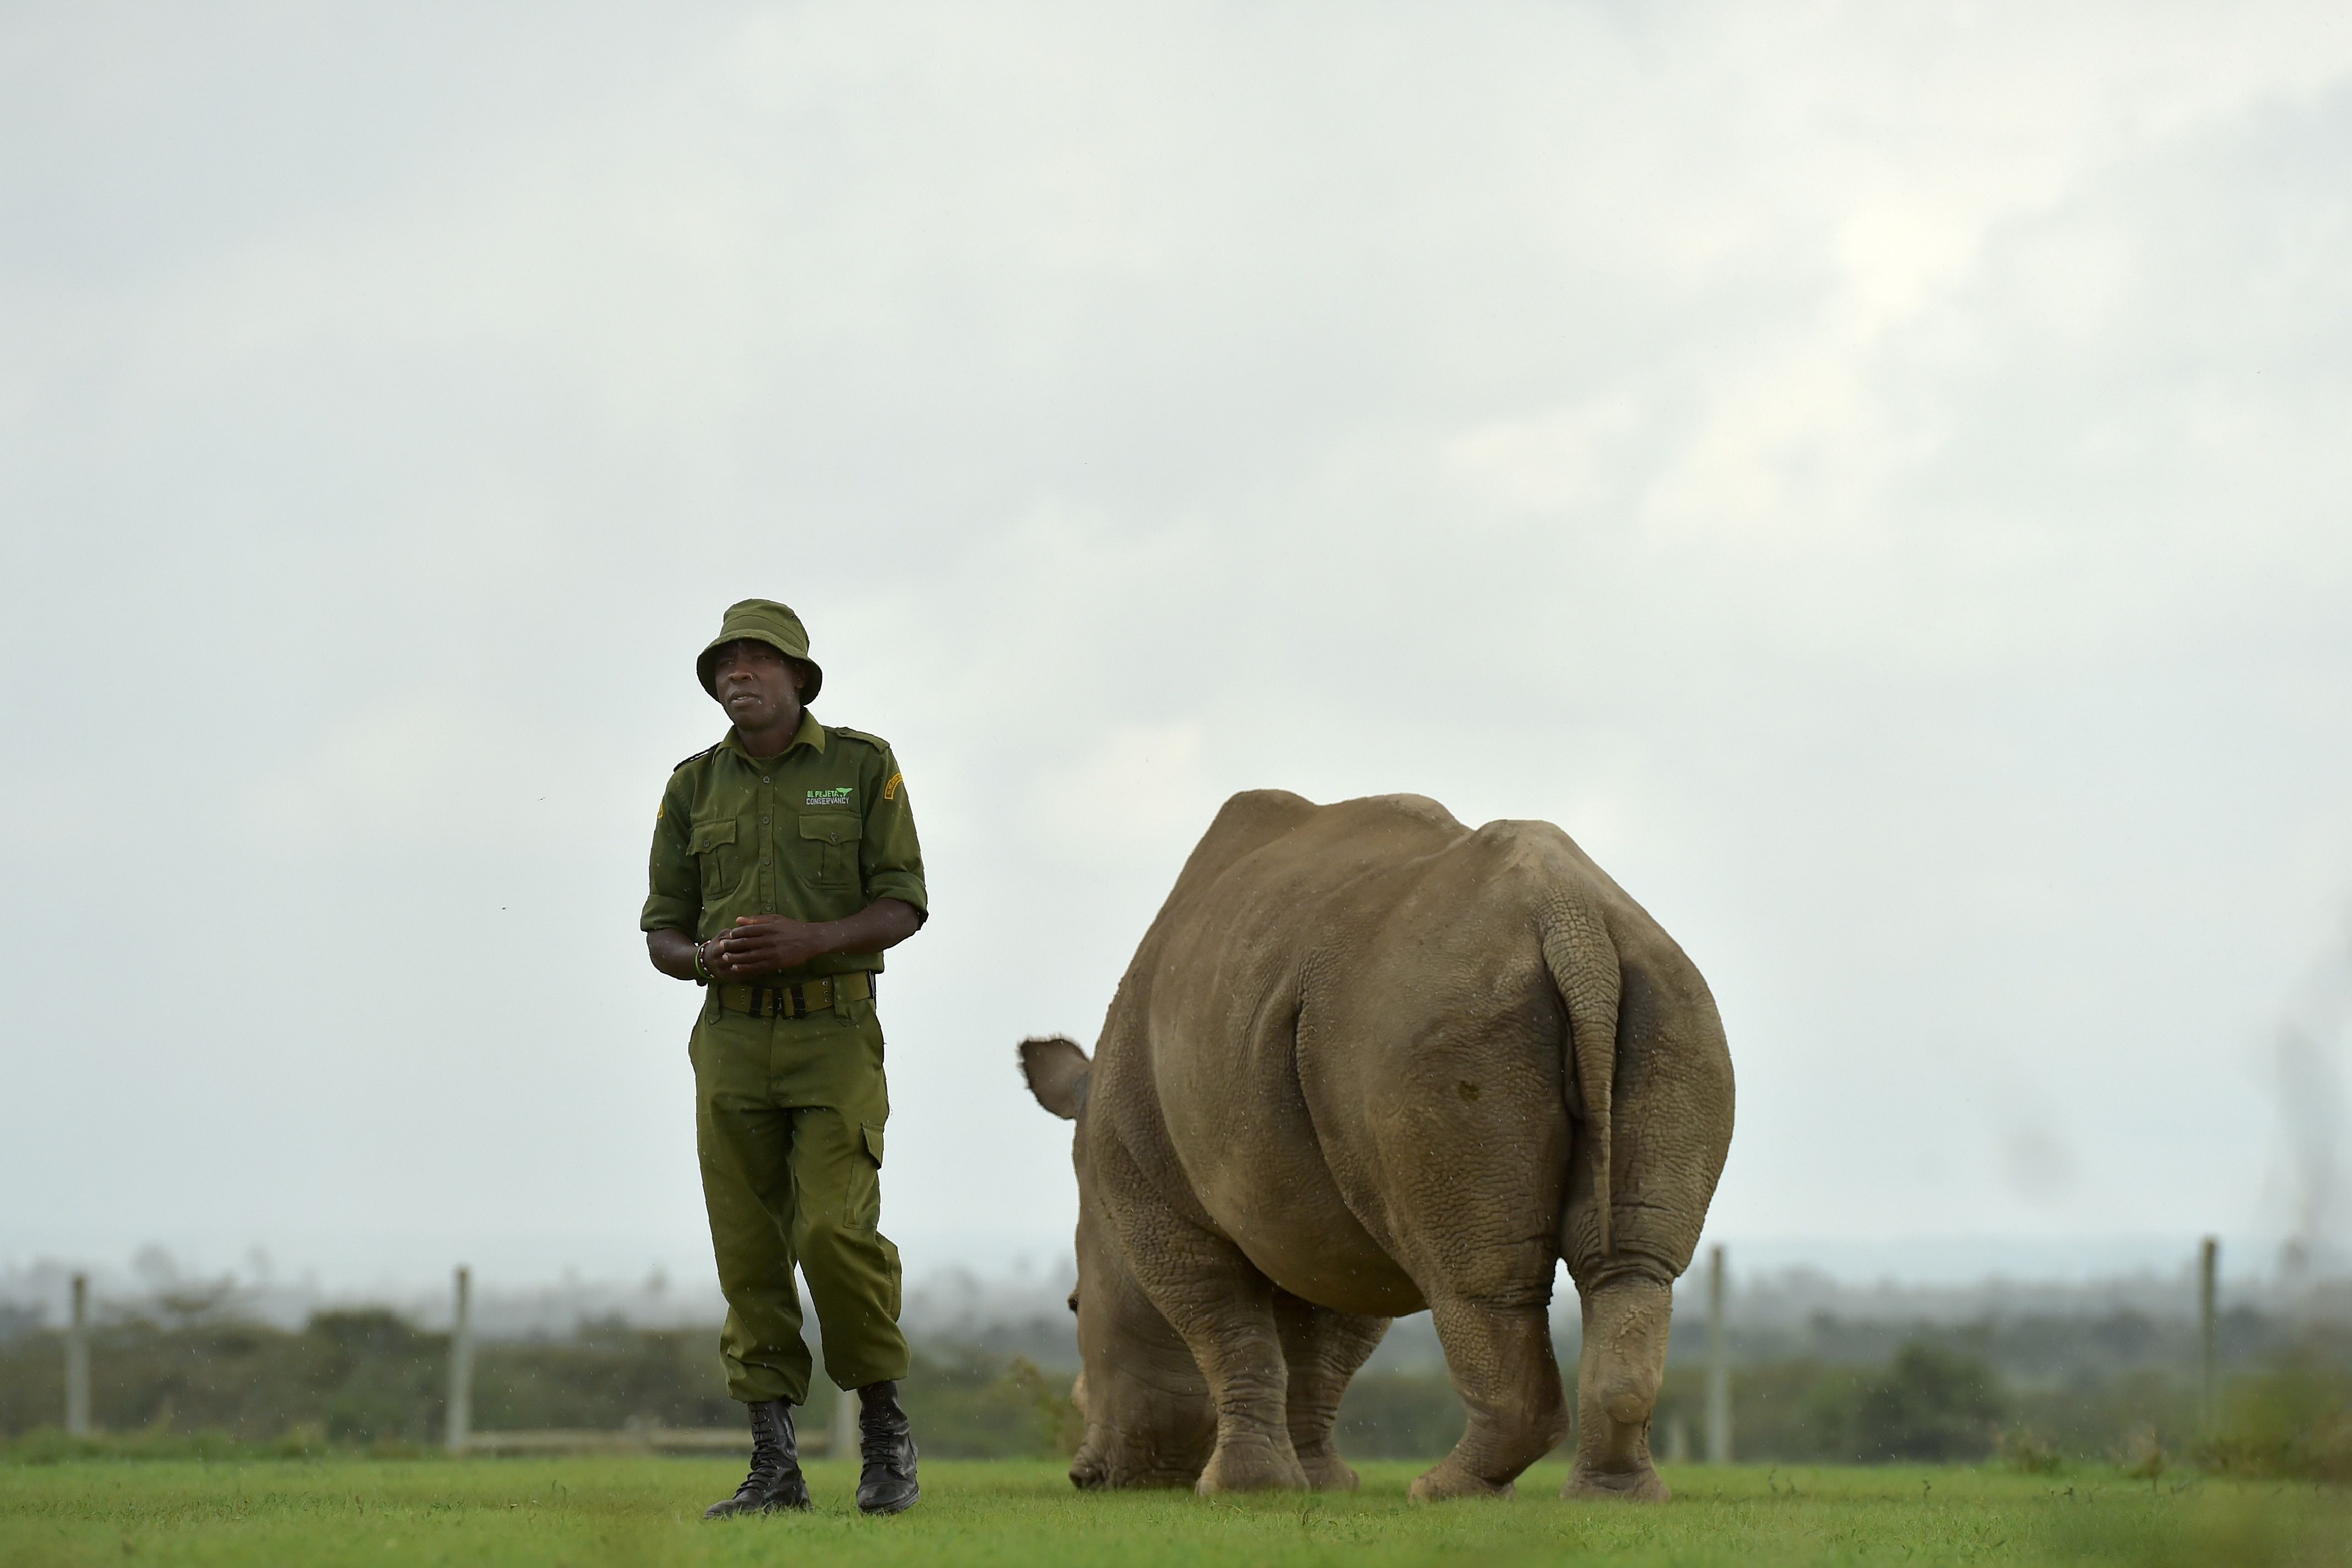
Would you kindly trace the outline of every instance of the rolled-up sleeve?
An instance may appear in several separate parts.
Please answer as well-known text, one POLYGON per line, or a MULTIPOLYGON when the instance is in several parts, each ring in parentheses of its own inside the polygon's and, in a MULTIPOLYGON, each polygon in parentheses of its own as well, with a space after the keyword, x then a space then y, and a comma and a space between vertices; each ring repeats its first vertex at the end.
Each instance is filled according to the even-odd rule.
POLYGON ((928 899, 920 849, 903 778, 891 750, 880 749, 872 779, 862 793, 866 805, 860 849, 861 880, 868 901, 892 897, 912 905, 920 919, 928 919, 928 899))
POLYGON ((675 929, 696 935, 701 913, 700 879, 698 870, 688 850, 688 809, 677 789, 667 789, 657 812, 649 860, 649 892, 641 913, 641 930, 675 929))

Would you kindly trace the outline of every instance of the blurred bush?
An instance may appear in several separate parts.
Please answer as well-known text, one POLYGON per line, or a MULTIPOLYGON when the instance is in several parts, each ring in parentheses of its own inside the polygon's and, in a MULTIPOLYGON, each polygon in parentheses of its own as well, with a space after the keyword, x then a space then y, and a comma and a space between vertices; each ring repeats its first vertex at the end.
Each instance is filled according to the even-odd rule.
POLYGON ((2029 1475, 2050 1475, 2061 1473, 2066 1467, 2066 1458, 2049 1441, 2029 1429, 2017 1428, 2001 1432, 1996 1439, 1994 1459, 2003 1468, 2029 1475))
POLYGON ((2193 1450, 2200 1469, 2231 1474, 2352 1483, 2352 1371, 2305 1349, 2281 1357, 2258 1375, 2235 1380, 2228 1391, 2220 1434, 2193 1450))
POLYGON ((917 1346, 911 1373, 901 1386, 923 1450, 941 1457, 982 1458, 1044 1457, 1076 1452, 1077 1433, 1069 1396, 1073 1377, 1046 1374, 1024 1357, 1003 1355, 959 1345, 917 1346))
MULTIPOLYGON (((100 1328, 92 1339, 92 1415, 109 1453, 182 1451, 190 1442, 413 1451, 437 1445, 445 1436, 447 1335, 419 1331, 388 1312, 320 1312, 297 1333, 239 1322, 131 1319, 100 1328)), ((737 1427, 745 1418, 727 1392, 714 1330, 651 1331, 593 1322, 565 1340, 482 1343, 478 1348, 472 1396, 477 1430, 737 1427)), ((904 1392, 926 1450, 948 1457, 1046 1456, 1076 1449, 1069 1376, 1046 1373, 1027 1360, 951 1344, 919 1346, 904 1392)), ((30 1333, 0 1345, 0 1435, 16 1459, 62 1457, 75 1447, 56 1429, 64 1406, 63 1341, 56 1333, 30 1333)), ((829 1425, 838 1396, 819 1371, 803 1426, 829 1425)))
MULTIPOLYGON (((616 1429, 631 1424, 671 1427, 732 1427, 745 1422, 740 1407, 729 1397, 713 1332, 707 1330, 637 1330, 619 1322, 590 1322, 568 1339, 486 1343, 477 1348, 472 1423, 482 1430, 616 1429)), ((823 1414, 830 1418, 830 1388, 818 1375, 826 1396, 823 1414)))
MULTIPOLYGON (((2004 1423, 2018 1411, 1994 1370, 1980 1358, 1933 1342, 1916 1341, 1900 1347, 1886 1365, 1873 1367, 1801 1361, 1739 1367, 1733 1378, 1735 1452, 1741 1458, 1796 1462, 1856 1463, 1978 1460, 1992 1456, 2004 1423)), ((1703 1372, 1686 1364, 1670 1366, 1653 1430, 1680 1418, 1695 1435, 1704 1431, 1703 1372)))
POLYGON ((1337 1445, 1345 1456, 1366 1458, 1422 1458, 1444 1455, 1459 1438, 1465 1425, 1465 1407, 1443 1372, 1416 1373, 1360 1373, 1346 1391, 1339 1415, 1337 1445))
MULTIPOLYGON (((168 1321, 137 1318, 101 1326, 91 1336, 92 1419, 109 1433, 219 1434, 247 1443, 272 1442, 305 1424, 337 1444, 360 1445, 381 1441, 423 1443, 439 1436, 446 1358, 446 1336, 419 1333, 390 1312, 321 1312, 298 1333, 231 1320, 168 1321)), ((0 1352, 0 1434, 13 1436, 59 1424, 64 1398, 62 1336, 50 1333, 20 1336, 0 1352)))
POLYGON ((1905 1460, 1945 1461, 1981 1459, 1990 1455, 2007 1404, 1992 1369, 1981 1360, 1925 1343, 1905 1345, 1889 1368, 1861 1379, 1845 1422, 1845 1457, 1856 1461, 1905 1460))

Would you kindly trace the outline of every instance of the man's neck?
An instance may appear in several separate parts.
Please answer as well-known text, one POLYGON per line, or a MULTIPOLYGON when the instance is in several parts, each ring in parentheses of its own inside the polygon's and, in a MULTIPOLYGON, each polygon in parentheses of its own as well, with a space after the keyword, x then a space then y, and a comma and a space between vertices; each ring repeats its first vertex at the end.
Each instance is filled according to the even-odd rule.
POLYGON ((737 733, 747 753, 755 759, 769 760, 782 754, 791 745, 800 727, 804 710, 796 705, 774 725, 753 732, 738 727, 737 733))

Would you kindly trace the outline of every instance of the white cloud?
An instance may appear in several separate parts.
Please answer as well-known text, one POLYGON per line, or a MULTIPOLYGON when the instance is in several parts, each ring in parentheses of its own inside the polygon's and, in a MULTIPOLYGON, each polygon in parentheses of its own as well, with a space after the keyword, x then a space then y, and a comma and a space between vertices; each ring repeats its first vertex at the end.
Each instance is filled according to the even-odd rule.
POLYGON ((1456 436, 1445 444, 1447 466, 1512 507, 1538 512, 1570 512, 1608 494, 1607 465, 1614 449, 1635 426, 1639 410, 1631 395, 1621 392, 1585 403, 1567 406, 1528 418, 1498 422, 1456 436))

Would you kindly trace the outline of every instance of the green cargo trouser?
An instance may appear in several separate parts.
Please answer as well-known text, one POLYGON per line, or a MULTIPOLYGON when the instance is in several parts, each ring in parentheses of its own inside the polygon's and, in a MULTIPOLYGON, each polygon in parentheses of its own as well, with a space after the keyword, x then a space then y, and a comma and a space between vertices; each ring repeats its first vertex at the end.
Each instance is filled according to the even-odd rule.
POLYGON ((881 1031, 871 1000, 846 1000, 802 1019, 755 1018, 720 1009, 708 997, 691 1039, 700 1168, 719 1277, 730 1308, 720 1340, 730 1394, 738 1401, 806 1401, 812 1369, 793 1271, 797 1260, 818 1314, 827 1375, 845 1390, 907 1375, 908 1344, 898 1325, 901 1291, 898 1251, 878 1230, 883 1133, 888 1108, 881 1031))

